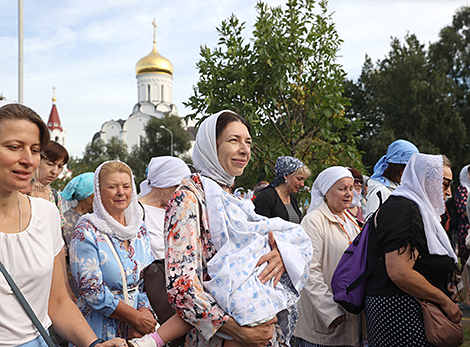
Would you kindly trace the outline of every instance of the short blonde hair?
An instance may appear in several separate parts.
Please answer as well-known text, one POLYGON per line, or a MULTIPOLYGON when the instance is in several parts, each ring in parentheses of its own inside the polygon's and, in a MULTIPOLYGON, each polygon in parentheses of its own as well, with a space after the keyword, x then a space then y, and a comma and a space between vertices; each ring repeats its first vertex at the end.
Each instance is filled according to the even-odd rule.
POLYGON ((115 173, 127 173, 132 181, 132 172, 128 165, 122 162, 118 161, 111 161, 106 163, 102 166, 102 167, 99 173, 99 182, 101 186, 103 179, 110 174, 115 173))
POLYGON ((293 172, 294 173, 289 174, 289 176, 293 176, 299 174, 304 174, 308 177, 307 178, 311 176, 311 172, 309 168, 305 165, 303 165, 293 172))

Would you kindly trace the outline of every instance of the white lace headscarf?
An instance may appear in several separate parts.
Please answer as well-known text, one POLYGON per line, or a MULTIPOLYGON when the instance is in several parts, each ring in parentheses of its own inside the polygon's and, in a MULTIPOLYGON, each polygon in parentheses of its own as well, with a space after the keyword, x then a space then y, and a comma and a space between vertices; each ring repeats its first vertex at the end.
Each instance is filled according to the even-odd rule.
POLYGON ((205 119, 200 126, 197 133, 192 157, 194 165, 201 173, 204 176, 209 177, 219 183, 229 187, 233 185, 235 177, 227 173, 219 162, 217 151, 216 134, 216 126, 218 118, 222 113, 230 113, 237 114, 228 110, 223 110, 205 119))
MULTIPOLYGON (((99 178, 99 174, 102 168, 106 164, 111 162, 109 161, 103 163, 95 170, 94 177, 94 190, 95 194, 93 202, 93 213, 84 215, 80 219, 77 224, 84 220, 88 220, 101 232, 117 238, 122 241, 130 240, 136 236, 142 225, 142 210, 138 204, 134 178, 131 171, 132 192, 130 204, 125 211, 125 217, 126 225, 121 224, 110 215, 103 205, 101 195, 99 178)), ((127 166, 124 162, 123 164, 127 166)))
POLYGON ((467 165, 461 169, 459 176, 459 183, 466 188, 468 193, 470 194, 470 184, 469 169, 470 165, 467 165))
POLYGON ((352 174, 347 168, 340 166, 334 166, 328 168, 324 170, 319 174, 315 180, 311 190, 311 201, 308 213, 320 206, 325 197, 325 195, 332 186, 339 180, 346 177, 354 179, 352 174))
POLYGON ((440 222, 440 217, 445 211, 443 191, 443 160, 442 155, 413 154, 405 168, 402 178, 402 184, 391 195, 404 197, 413 201, 418 205, 423 221, 427 244, 430 254, 443 255, 447 255, 457 262, 457 258, 453 250, 447 235, 440 222))

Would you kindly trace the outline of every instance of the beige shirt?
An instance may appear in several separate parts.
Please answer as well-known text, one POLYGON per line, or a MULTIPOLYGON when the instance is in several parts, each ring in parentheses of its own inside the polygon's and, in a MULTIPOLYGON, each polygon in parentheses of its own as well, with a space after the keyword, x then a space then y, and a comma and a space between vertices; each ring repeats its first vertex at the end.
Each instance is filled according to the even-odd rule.
MULTIPOLYGON (((334 302, 331 287, 331 280, 335 269, 344 252, 349 245, 349 238, 324 201, 320 206, 306 215, 300 224, 312 239, 313 255, 309 271, 310 277, 301 293, 301 297, 298 303, 299 319, 293 335, 315 344, 330 345, 338 346, 342 345, 359 346, 359 341, 357 316, 344 311, 341 306, 334 302), (338 317, 346 314, 348 320, 334 329, 328 329, 329 325, 338 317)), ((346 217, 346 223, 355 230, 357 236, 361 229, 346 217)))

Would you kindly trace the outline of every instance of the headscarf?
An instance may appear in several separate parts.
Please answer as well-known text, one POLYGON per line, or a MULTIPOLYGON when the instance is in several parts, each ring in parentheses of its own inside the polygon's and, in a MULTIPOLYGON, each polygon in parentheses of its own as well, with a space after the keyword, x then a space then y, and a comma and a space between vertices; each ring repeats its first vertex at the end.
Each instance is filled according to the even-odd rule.
POLYGON ((324 170, 319 174, 315 180, 311 190, 311 201, 310 206, 308 212, 310 212, 320 206, 320 205, 324 199, 325 195, 332 186, 339 180, 346 177, 353 179, 351 172, 347 168, 340 166, 334 166, 328 168, 324 170))
POLYGON ((147 178, 140 185, 141 198, 150 192, 152 188, 167 188, 175 186, 178 186, 183 178, 191 174, 190 170, 184 161, 179 158, 170 156, 153 157, 148 165, 147 178))
MULTIPOLYGON (((83 221, 88 220, 101 232, 117 238, 122 241, 126 241, 135 237, 142 225, 142 210, 138 204, 135 184, 133 175, 131 170, 131 181, 132 187, 131 200, 129 205, 124 212, 125 214, 126 225, 125 226, 121 224, 112 217, 105 208, 102 202, 99 179, 99 174, 103 166, 111 161, 106 161, 99 166, 95 171, 94 176, 94 189, 95 195, 93 203, 93 213, 86 214, 81 217, 77 223, 78 224, 83 221)), ((124 162, 123 164, 127 166, 124 162)))
POLYGON ((228 187, 232 186, 236 176, 229 175, 220 164, 217 153, 216 132, 216 126, 218 118, 221 114, 227 112, 235 114, 233 111, 223 110, 205 119, 200 126, 197 133, 192 157, 194 165, 201 173, 204 176, 214 179, 215 181, 228 187))
POLYGON ((80 201, 86 199, 94 193, 93 183, 94 173, 88 172, 79 175, 75 177, 69 182, 61 193, 62 198, 68 201, 75 200, 80 201))
POLYGON ((461 169, 459 176, 459 182, 462 186, 466 187, 468 193, 470 194, 470 184, 469 169, 470 165, 467 165, 461 169))
POLYGON ((371 178, 380 182, 386 186, 386 187, 390 187, 390 181, 382 175, 387 168, 389 163, 402 164, 407 164, 412 154, 419 153, 418 148, 412 143, 408 141, 399 139, 390 144, 387 150, 387 154, 381 157, 374 167, 374 173, 371 178))
POLYGON ((290 174, 294 172, 301 167, 306 165, 303 162, 296 158, 289 156, 282 156, 277 158, 275 166, 275 170, 276 176, 274 180, 270 183, 269 187, 273 187, 273 188, 277 186, 281 183, 285 181, 285 176, 290 174))
POLYGON ((418 205, 423 221, 427 244, 430 254, 447 255, 452 258, 457 262, 457 258, 453 250, 447 235, 440 222, 440 217, 445 211, 445 207, 443 193, 443 160, 442 155, 413 154, 410 159, 404 171, 402 178, 402 183, 391 195, 404 197, 413 201, 418 205))

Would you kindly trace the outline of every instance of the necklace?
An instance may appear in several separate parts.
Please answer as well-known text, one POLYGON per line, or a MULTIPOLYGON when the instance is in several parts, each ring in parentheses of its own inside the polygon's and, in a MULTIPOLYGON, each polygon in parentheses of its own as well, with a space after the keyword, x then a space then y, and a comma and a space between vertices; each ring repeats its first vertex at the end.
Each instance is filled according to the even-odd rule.
POLYGON ((23 231, 22 230, 22 212, 20 198, 19 194, 17 194, 18 203, 19 217, 19 232, 23 231))

